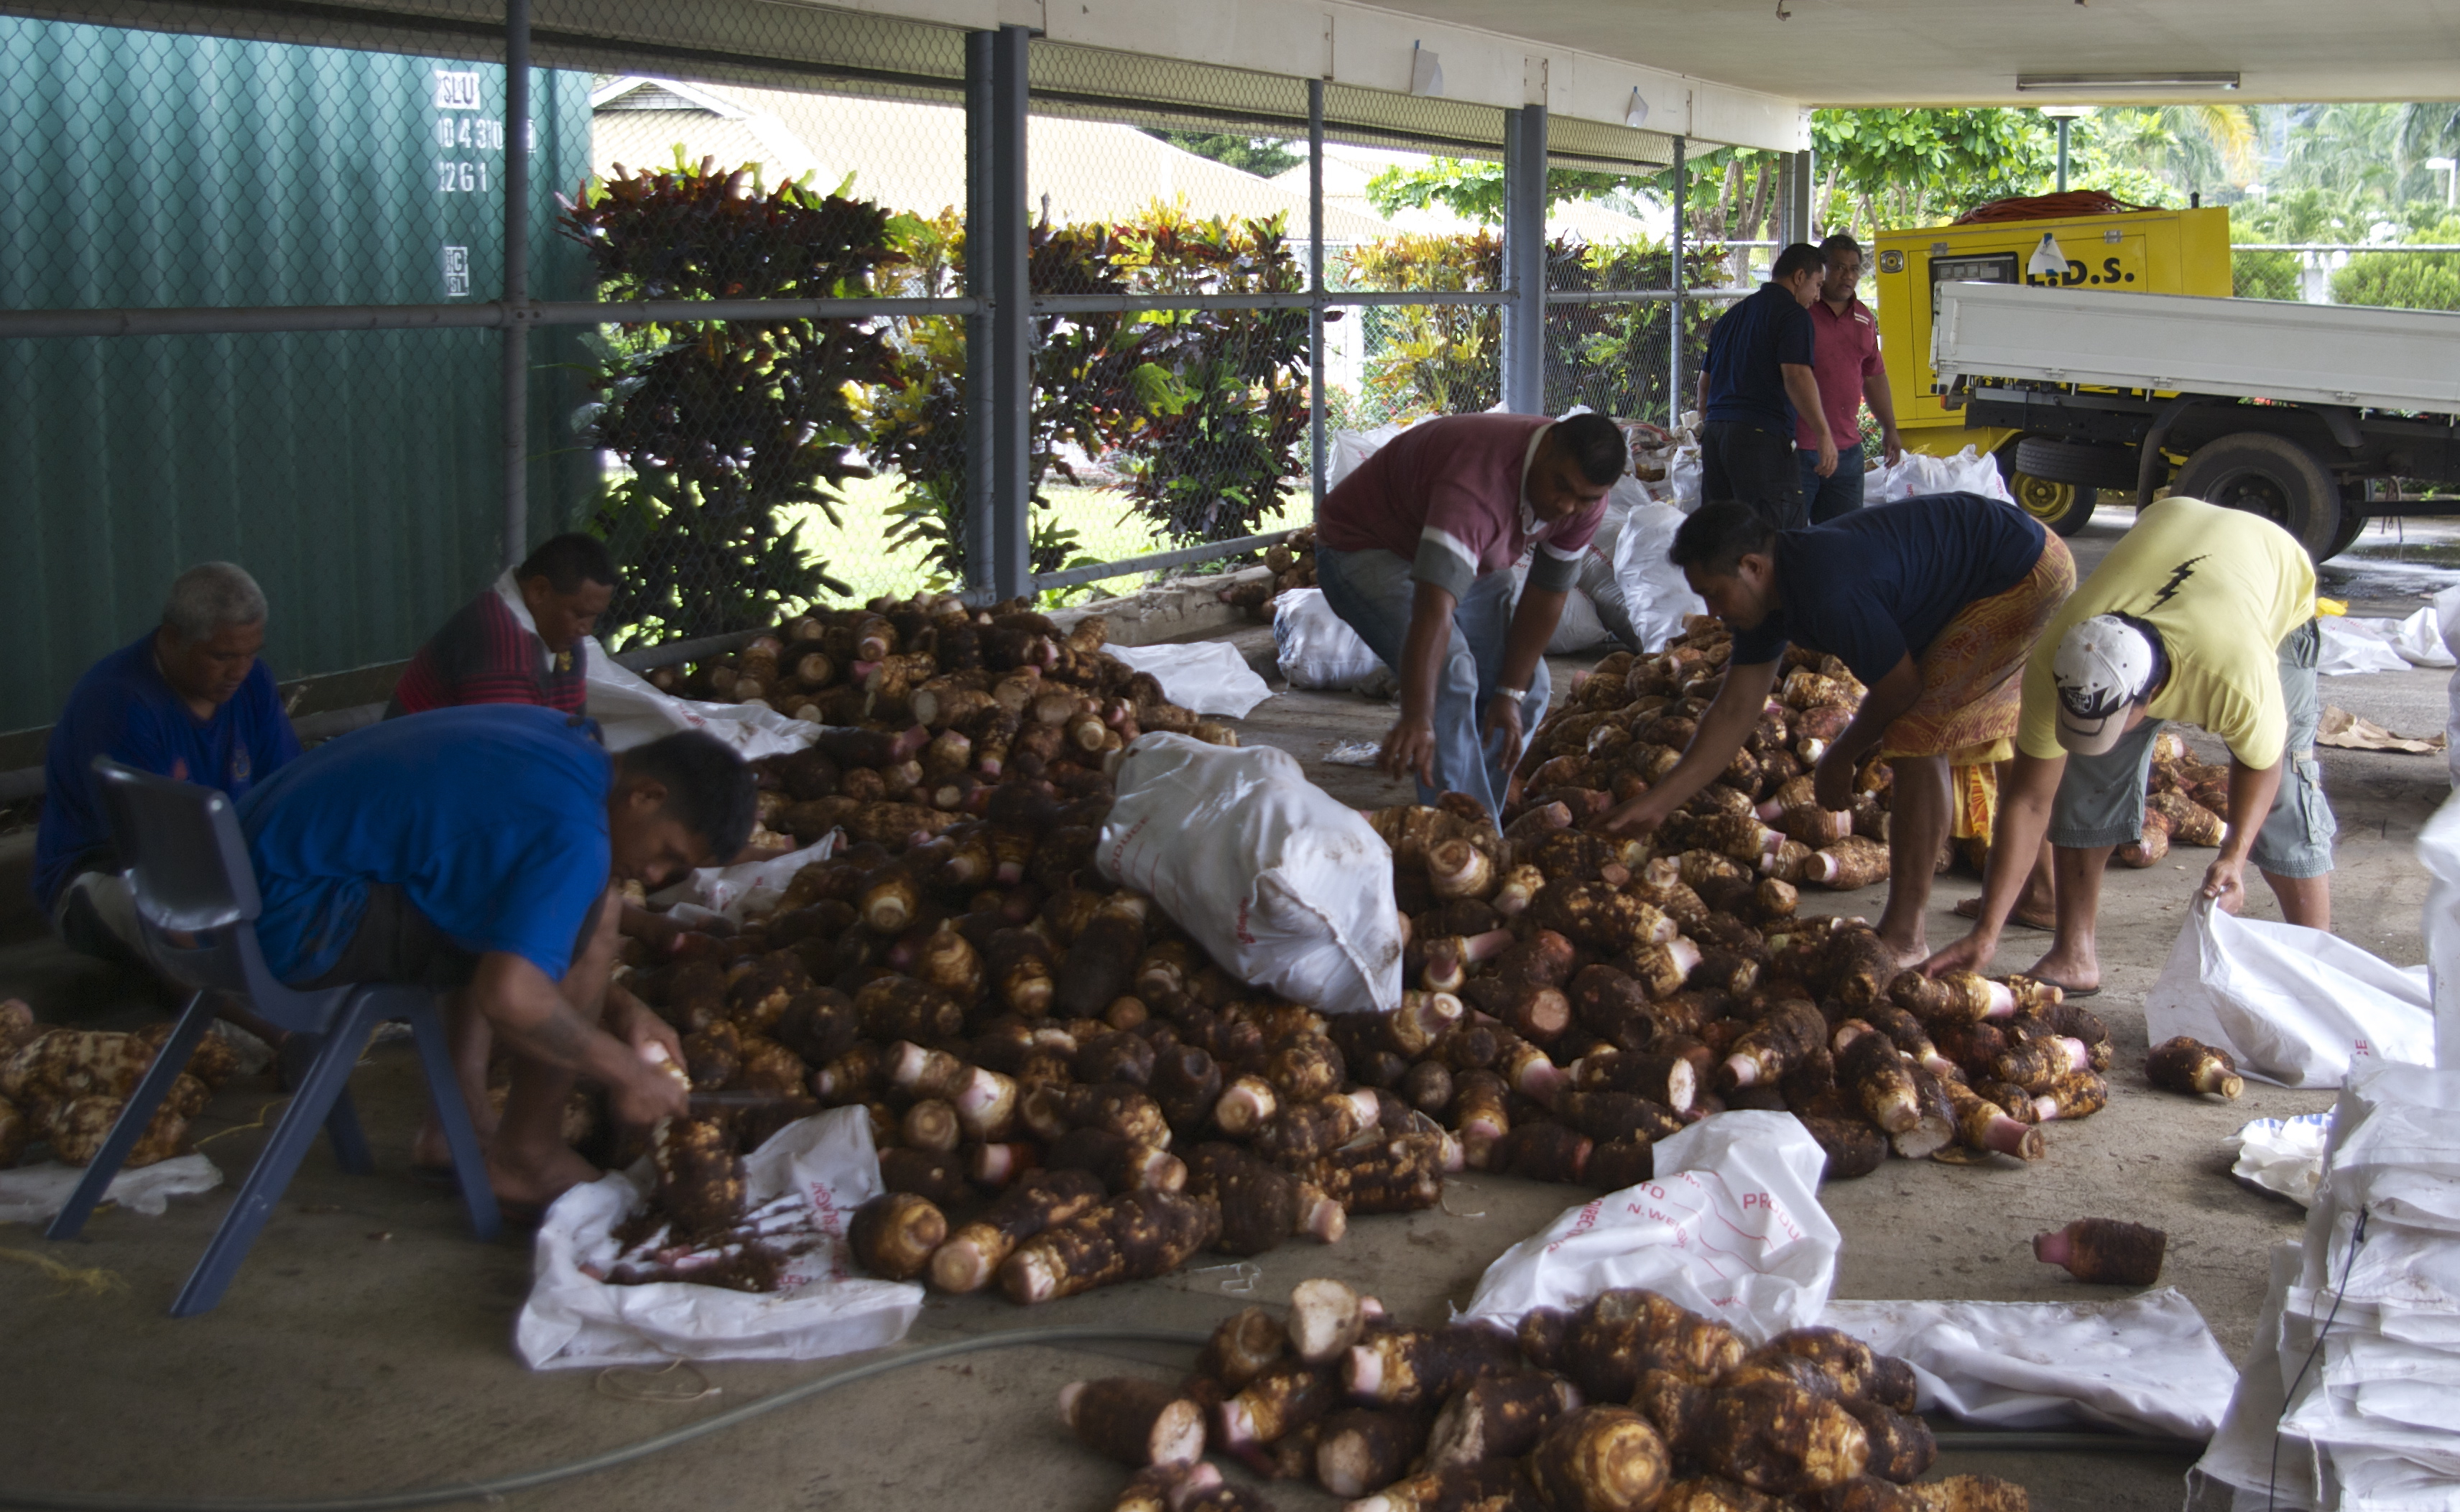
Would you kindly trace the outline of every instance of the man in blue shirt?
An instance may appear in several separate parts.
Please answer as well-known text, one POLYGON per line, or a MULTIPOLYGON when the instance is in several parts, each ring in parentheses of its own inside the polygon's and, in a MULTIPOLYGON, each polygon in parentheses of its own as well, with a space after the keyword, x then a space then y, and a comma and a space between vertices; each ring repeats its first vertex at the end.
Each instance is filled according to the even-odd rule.
POLYGON ((1771 281, 1727 311, 1712 327, 1700 379, 1702 498, 1707 501, 1738 500, 1755 507, 1773 529, 1795 529, 1807 524, 1794 447, 1797 424, 1817 437, 1813 472, 1822 479, 1835 472, 1839 446, 1830 428, 1814 375, 1814 329, 1808 307, 1818 298, 1826 270, 1820 249, 1799 242, 1783 249, 1771 271, 1771 281))
MULTIPOLYGON (((654 888, 740 851, 753 825, 754 776, 737 755, 705 732, 683 732, 610 757, 586 721, 535 705, 477 705, 416 714, 363 729, 319 747, 252 791, 239 808, 265 908, 255 927, 270 971, 303 989, 363 982, 412 983, 455 995, 447 1012, 463 1088, 485 1140, 492 1186, 513 1213, 533 1210, 598 1173, 562 1139, 562 1113, 577 1076, 605 1085, 617 1119, 637 1125, 688 1111, 683 1088, 644 1056, 657 1046, 680 1065, 676 1033, 610 979, 625 882, 654 888), (499 1124, 486 1128, 485 1069, 492 1039, 499 1037, 514 1054, 511 1087, 499 1124)), ((443 1164, 443 1143, 432 1116, 414 1149, 414 1162, 443 1164)))
POLYGON ((67 944, 81 953, 143 966, 145 954, 132 901, 94 786, 92 763, 98 754, 144 771, 219 788, 236 799, 299 755, 301 748, 260 652, 265 638, 266 599, 249 574, 228 562, 206 562, 184 573, 172 584, 159 627, 95 664, 77 682, 47 745, 44 808, 38 829, 32 888, 35 899, 67 944))
POLYGON ((1726 676, 1681 760, 1661 781, 1607 816, 1606 828, 1634 833, 1653 828, 1726 770, 1762 718, 1790 642, 1837 657, 1867 688, 1856 714, 1817 758, 1814 800, 1833 814, 1850 810, 1856 769, 1872 755, 1891 762, 1894 800, 1889 821, 1890 893, 1877 932, 1906 966, 1927 956, 1924 917, 1937 858, 1949 837, 1953 816, 1950 767, 1992 766, 2012 756, 2026 655, 2075 585, 2073 562, 2063 542, 2022 511, 1978 494, 1945 493, 1858 510, 1824 526, 1778 533, 1738 501, 1706 504, 1676 531, 1667 557, 1734 634, 1726 676))

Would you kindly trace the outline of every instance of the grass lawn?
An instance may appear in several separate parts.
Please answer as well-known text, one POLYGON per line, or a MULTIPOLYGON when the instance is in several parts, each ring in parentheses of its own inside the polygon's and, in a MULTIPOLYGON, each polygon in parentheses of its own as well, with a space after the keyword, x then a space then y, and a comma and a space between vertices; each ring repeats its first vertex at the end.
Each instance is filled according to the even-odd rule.
MULTIPOLYGON (((893 551, 884 540, 891 523, 888 511, 902 495, 901 478, 889 475, 848 482, 838 511, 843 526, 834 526, 816 506, 790 512, 787 517, 801 516, 797 544, 853 589, 856 601, 881 595, 901 596, 924 586, 929 576, 920 543, 893 551)), ((1105 490, 1058 486, 1047 490, 1062 521, 1078 534, 1077 555, 1094 561, 1115 560, 1168 548, 1151 526, 1130 514, 1126 494, 1105 490)), ((1307 524, 1312 513, 1308 494, 1304 488, 1285 494, 1283 509, 1261 525, 1263 532, 1307 524)), ((1141 578, 1122 578, 1092 585, 1092 592, 1117 595, 1135 591, 1141 578)))

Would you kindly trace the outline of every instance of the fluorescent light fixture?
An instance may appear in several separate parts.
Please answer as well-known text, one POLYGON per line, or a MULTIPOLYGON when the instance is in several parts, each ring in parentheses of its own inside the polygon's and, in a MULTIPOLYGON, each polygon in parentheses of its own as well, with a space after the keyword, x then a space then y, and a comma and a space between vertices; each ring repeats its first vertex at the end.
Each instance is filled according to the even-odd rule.
POLYGON ((1624 124, 1635 129, 1643 127, 1648 116, 1650 107, 1636 85, 1631 94, 1624 115, 1624 124))
POLYGON ((2237 71, 2135 74, 2019 74, 2014 82, 2019 93, 2046 92, 2082 94, 2146 92, 2236 91, 2240 87, 2241 75, 2237 71))
POLYGON ((2037 108, 2043 116, 2052 119, 2076 119, 2086 115, 2090 107, 2081 103, 2063 102, 2046 104, 2037 108))

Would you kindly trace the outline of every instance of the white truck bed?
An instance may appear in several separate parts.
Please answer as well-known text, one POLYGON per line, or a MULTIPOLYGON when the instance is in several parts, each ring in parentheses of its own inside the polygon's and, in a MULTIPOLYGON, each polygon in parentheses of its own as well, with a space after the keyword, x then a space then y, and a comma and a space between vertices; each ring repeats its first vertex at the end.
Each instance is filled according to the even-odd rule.
POLYGON ((2154 294, 2115 294, 1984 283, 1940 284, 1933 365, 1941 382, 1960 376, 2226 395, 2409 411, 2460 412, 2460 314, 2154 294))

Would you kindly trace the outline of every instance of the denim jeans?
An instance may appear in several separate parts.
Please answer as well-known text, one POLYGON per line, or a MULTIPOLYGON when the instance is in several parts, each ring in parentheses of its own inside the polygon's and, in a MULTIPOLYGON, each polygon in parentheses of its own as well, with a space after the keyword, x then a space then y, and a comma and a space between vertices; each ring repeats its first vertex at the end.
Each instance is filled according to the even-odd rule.
POLYGON ((1801 491, 1811 525, 1826 524, 1862 507, 1864 500, 1864 451, 1859 439, 1851 446, 1839 449, 1837 465, 1832 476, 1822 479, 1815 472, 1818 456, 1815 448, 1796 451, 1801 491))
MULTIPOLYGON (((1473 795, 1497 817, 1519 752, 1488 747, 1479 736, 1490 691, 1499 687, 1509 628, 1516 605, 1512 574, 1498 571, 1480 578, 1455 606, 1448 649, 1438 676, 1431 720, 1435 736, 1434 787, 1419 784, 1419 802, 1431 805, 1443 790, 1473 795)), ((1318 579, 1326 603, 1399 676, 1417 587, 1410 561, 1386 550, 1341 551, 1318 547, 1318 579)), ((1522 704, 1523 738, 1534 732, 1549 703, 1550 674, 1541 656, 1522 704)))

